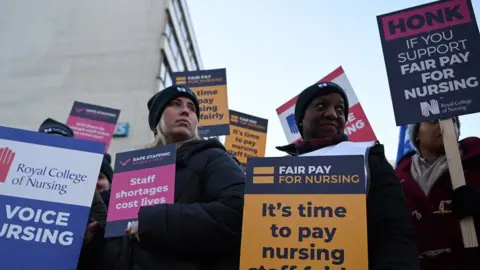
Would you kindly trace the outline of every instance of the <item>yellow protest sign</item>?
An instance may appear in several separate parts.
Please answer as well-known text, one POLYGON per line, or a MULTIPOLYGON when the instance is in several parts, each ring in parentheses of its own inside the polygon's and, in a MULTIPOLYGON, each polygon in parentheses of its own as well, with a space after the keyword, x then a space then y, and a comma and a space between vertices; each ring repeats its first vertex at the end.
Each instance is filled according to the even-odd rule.
POLYGON ((295 269, 302 270, 344 270, 348 269, 367 270, 368 266, 365 179, 364 160, 363 156, 320 156, 312 157, 250 158, 246 167, 247 180, 245 190, 245 198, 240 269, 245 270, 295 269))
POLYGON ((264 157, 265 155, 267 133, 268 121, 269 120, 231 110, 230 111, 230 135, 226 136, 225 141, 225 148, 238 159, 242 165, 246 165, 248 157, 264 157))
POLYGON ((229 135, 229 114, 226 75, 226 69, 214 69, 212 70, 206 70, 179 72, 174 72, 171 74, 176 85, 183 85, 192 89, 195 93, 198 99, 200 107, 199 132, 199 135, 203 137, 229 135))

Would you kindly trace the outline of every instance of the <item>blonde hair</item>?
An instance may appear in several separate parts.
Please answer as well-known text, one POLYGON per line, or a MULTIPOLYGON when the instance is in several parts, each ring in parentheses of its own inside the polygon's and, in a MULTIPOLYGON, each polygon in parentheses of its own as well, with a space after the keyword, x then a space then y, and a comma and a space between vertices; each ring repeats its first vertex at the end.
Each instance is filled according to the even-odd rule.
MULTIPOLYGON (((163 115, 162 116, 156 128, 156 133, 154 139, 155 140, 146 147, 150 148, 153 148, 167 145, 169 144, 168 139, 167 130, 163 115)), ((194 135, 192 138, 179 142, 172 142, 170 143, 175 143, 177 147, 177 149, 186 142, 193 140, 201 140, 201 138, 198 134, 198 126, 196 126, 194 131, 194 135)))

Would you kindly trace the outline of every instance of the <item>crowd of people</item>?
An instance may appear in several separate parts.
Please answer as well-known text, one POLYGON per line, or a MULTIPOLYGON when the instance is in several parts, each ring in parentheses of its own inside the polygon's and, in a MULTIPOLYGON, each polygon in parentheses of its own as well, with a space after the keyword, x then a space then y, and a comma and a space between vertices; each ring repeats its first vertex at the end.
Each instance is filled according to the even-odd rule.
MULTIPOLYGON (((188 88, 173 85, 154 95, 147 103, 149 112, 148 123, 156 138, 148 147, 156 147, 176 143, 177 151, 175 193, 174 203, 140 207, 137 220, 127 229, 124 237, 104 239, 104 233, 113 173, 110 154, 105 154, 98 180, 78 265, 78 269, 118 269, 141 270, 165 269, 194 270, 220 270, 239 269, 245 176, 241 166, 217 139, 204 140, 198 136, 199 114, 199 104, 195 93, 188 88)), ((385 157, 383 144, 376 142, 367 148, 368 153, 367 214, 369 270, 448 270, 452 269, 467 270, 480 269, 480 248, 464 248, 459 221, 468 216, 474 217, 478 234, 480 225, 480 139, 475 137, 466 138, 458 142, 467 184, 453 191, 440 128, 438 121, 414 124, 409 127, 409 136, 415 150, 405 156, 394 170, 385 157)), ((300 156, 324 149, 352 148, 344 131, 349 108, 347 96, 342 88, 334 83, 313 84, 300 93, 295 109, 296 122, 303 141, 277 148, 293 156, 300 156)), ((63 124, 48 118, 38 131, 63 136, 74 137, 73 131, 63 124)), ((460 121, 455 117, 458 137, 460 134, 460 121)))

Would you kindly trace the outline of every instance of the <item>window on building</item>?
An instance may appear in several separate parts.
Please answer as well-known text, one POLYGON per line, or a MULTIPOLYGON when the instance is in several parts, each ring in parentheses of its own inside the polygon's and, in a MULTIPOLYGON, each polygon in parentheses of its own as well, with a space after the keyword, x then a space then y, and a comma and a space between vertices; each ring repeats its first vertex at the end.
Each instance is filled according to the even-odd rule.
POLYGON ((176 15, 179 20, 182 20, 183 16, 183 13, 178 0, 173 0, 173 4, 175 12, 176 15))
POLYGON ((174 58, 178 58, 177 57, 180 53, 180 49, 177 41, 174 34, 169 39, 170 49, 171 47, 172 53, 174 58))
POLYGON ((187 41, 189 38, 188 32, 186 27, 184 23, 183 24, 183 20, 181 20, 180 27, 180 29, 183 40, 187 41))
POLYGON ((166 86, 164 87, 168 87, 172 85, 172 79, 170 73, 167 73, 166 76, 164 85, 166 86))
POLYGON ((171 38, 170 37, 172 34, 172 28, 170 23, 169 21, 166 25, 165 34, 167 38, 171 38))
POLYGON ((191 59, 192 70, 198 70, 198 67, 195 60, 192 58, 191 59))
POLYGON ((172 54, 174 58, 174 62, 176 63, 177 69, 179 71, 184 71, 186 70, 185 63, 185 59, 182 52, 179 42, 175 33, 173 25, 171 22, 170 17, 167 23, 165 31, 169 46, 172 52, 172 54))
MULTIPOLYGON (((181 7, 179 0, 173 0, 173 7, 176 19, 176 23, 178 24, 181 37, 180 41, 184 44, 188 51, 186 57, 187 62, 192 66, 192 70, 198 70, 198 66, 195 55, 190 34, 187 27, 186 20, 181 7)), ((178 59, 175 55, 177 65, 180 70, 186 70, 185 65, 185 61, 180 52, 178 59)), ((175 31, 173 31, 173 23, 168 27, 170 27, 172 34, 170 39, 176 39, 175 31)), ((177 47, 180 48, 178 45, 178 39, 177 42, 177 47)), ((180 51, 180 49, 177 50, 180 51)))
POLYGON ((180 54, 177 58, 177 63, 178 71, 185 71, 185 67, 184 60, 183 56, 180 54))
POLYGON ((160 65, 160 69, 157 78, 160 81, 159 83, 159 89, 157 90, 161 90, 163 89, 161 85, 160 86, 160 82, 163 84, 163 87, 167 87, 172 85, 171 70, 170 66, 167 59, 166 59, 165 55, 162 50, 161 57, 162 61, 160 65))

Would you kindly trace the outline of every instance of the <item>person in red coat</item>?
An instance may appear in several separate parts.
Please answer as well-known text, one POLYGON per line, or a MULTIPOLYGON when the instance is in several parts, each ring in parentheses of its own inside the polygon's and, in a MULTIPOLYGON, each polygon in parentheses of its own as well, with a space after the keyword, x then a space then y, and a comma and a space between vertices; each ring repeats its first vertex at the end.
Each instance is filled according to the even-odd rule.
MULTIPOLYGON (((459 222, 463 217, 474 216, 477 238, 480 234, 480 138, 470 137, 459 141, 459 147, 466 181, 466 185, 453 190, 443 143, 442 134, 438 121, 431 121, 418 124, 410 125, 408 132, 411 143, 415 150, 404 156, 399 162, 396 169, 396 173, 401 182, 411 213, 412 222, 416 233, 421 269, 426 270, 480 270, 480 248, 464 248, 459 222)), ((457 141, 460 133, 460 123, 457 117, 453 119, 456 127, 457 141)))

